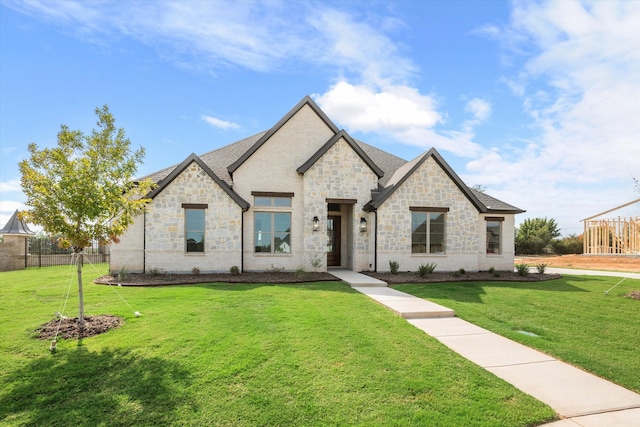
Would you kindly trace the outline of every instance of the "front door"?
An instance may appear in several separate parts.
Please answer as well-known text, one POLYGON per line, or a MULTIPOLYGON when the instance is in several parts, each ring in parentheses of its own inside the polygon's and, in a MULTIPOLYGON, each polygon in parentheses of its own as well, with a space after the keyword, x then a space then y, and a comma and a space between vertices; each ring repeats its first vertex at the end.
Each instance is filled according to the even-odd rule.
POLYGON ((340 246, 341 228, 341 216, 328 216, 327 221, 327 234, 328 238, 327 249, 327 266, 341 266, 341 250, 340 246))

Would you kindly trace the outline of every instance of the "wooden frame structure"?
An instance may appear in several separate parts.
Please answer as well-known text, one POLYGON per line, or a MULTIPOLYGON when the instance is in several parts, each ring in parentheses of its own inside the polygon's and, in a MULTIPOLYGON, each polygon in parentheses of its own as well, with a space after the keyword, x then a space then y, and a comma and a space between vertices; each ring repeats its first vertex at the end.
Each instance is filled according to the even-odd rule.
POLYGON ((640 216, 634 217, 623 217, 594 219, 627 206, 640 202, 640 198, 619 206, 584 219, 583 249, 585 254, 631 255, 640 255, 640 216))

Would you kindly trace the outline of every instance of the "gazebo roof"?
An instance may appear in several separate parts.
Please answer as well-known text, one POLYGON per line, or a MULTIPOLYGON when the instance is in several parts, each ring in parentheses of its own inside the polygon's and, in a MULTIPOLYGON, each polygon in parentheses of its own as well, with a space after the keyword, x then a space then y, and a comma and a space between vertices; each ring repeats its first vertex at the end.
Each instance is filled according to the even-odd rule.
POLYGON ((7 223, 0 231, 0 235, 22 235, 26 236, 33 235, 36 234, 30 230, 26 223, 18 218, 18 209, 15 212, 7 223))

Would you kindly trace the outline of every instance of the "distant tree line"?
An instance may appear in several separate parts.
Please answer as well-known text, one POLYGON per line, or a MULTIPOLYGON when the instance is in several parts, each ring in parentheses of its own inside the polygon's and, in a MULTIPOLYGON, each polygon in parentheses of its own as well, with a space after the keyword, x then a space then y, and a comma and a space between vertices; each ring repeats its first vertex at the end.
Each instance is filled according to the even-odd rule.
POLYGON ((556 220, 544 218, 532 218, 526 219, 516 231, 515 242, 515 248, 516 254, 521 255, 529 254, 532 255, 547 254, 551 253, 556 254, 579 254, 583 253, 583 236, 579 235, 573 234, 560 238, 560 232, 556 220))

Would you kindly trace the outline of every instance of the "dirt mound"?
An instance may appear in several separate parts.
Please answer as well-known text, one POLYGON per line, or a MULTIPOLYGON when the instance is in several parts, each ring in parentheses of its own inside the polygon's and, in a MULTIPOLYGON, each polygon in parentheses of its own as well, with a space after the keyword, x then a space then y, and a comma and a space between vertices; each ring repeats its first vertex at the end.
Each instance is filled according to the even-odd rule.
POLYGON ((640 272, 640 256, 595 255, 573 255, 551 256, 516 256, 515 264, 522 262, 534 266, 538 264, 545 264, 550 267, 567 268, 595 270, 622 271, 627 272, 640 272))
POLYGON ((84 328, 81 336, 78 324, 78 318, 71 318, 55 319, 42 325, 36 329, 37 334, 37 338, 47 340, 55 338, 57 333, 57 337, 66 339, 77 338, 85 338, 100 334, 119 327, 124 324, 124 320, 116 316, 105 314, 106 315, 86 316, 84 328))

